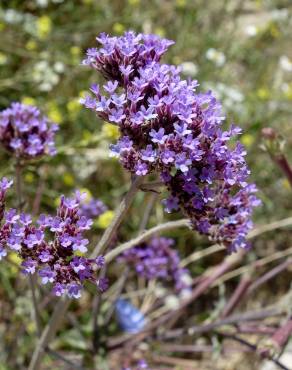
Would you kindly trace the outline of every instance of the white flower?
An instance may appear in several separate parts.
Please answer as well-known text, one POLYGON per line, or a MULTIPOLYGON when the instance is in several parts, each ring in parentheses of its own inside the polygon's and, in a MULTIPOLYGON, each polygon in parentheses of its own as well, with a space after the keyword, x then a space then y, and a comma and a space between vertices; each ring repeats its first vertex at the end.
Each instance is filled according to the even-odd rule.
POLYGON ((257 27, 254 25, 250 25, 246 26, 245 30, 245 34, 250 37, 253 37, 257 35, 258 31, 257 27))
POLYGON ((65 65, 61 62, 56 62, 54 65, 54 69, 57 73, 61 73, 64 72, 65 68, 65 65))
POLYGON ((192 62, 188 61, 181 64, 182 72, 187 75, 191 76, 195 76, 198 72, 198 66, 192 62))
POLYGON ((279 63, 281 68, 285 71, 292 72, 292 63, 290 59, 285 55, 284 55, 280 57, 279 63))
POLYGON ((271 12, 272 19, 276 21, 279 21, 287 19, 289 15, 289 12, 287 8, 282 8, 284 9, 276 9, 271 12))
POLYGON ((224 53, 214 48, 211 48, 207 50, 206 54, 206 58, 214 63, 216 66, 221 67, 225 64, 226 58, 224 53))
POLYGON ((180 304, 180 301, 178 297, 174 295, 168 295, 165 300, 165 304, 167 308, 171 310, 175 310, 179 308, 180 304))

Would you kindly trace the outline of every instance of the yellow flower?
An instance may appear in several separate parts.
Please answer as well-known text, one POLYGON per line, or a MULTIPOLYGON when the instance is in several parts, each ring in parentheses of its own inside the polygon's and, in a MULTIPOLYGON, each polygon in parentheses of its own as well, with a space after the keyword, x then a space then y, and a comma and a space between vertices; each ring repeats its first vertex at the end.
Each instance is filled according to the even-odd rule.
POLYGON ((33 183, 35 177, 33 173, 31 172, 27 172, 29 173, 26 173, 24 177, 25 181, 25 182, 29 183, 33 183))
POLYGON ((284 188, 288 190, 291 190, 291 186, 288 180, 285 178, 285 180, 284 178, 282 182, 283 188, 284 188))
POLYGON ((187 2, 186 0, 176 0, 176 3, 177 7, 182 8, 184 8, 186 6, 187 2))
POLYGON ((114 213, 115 212, 108 210, 99 217, 96 224, 97 224, 97 226, 103 229, 106 229, 110 224, 113 219, 114 215, 114 213))
POLYGON ((140 0, 128 0, 128 4, 131 6, 136 6, 140 4, 140 0))
POLYGON ((79 97, 81 98, 85 98, 88 94, 89 96, 89 92, 87 90, 83 90, 79 92, 79 97))
POLYGON ((273 38, 279 38, 281 34, 281 31, 280 33, 278 26, 273 23, 272 23, 269 28, 270 33, 273 38))
POLYGON ((241 138, 241 142, 247 147, 249 147, 254 143, 255 139, 255 137, 253 135, 249 134, 244 134, 241 138))
POLYGON ((50 34, 52 27, 52 23, 51 18, 45 15, 40 17, 39 17, 36 22, 37 29, 37 33, 40 39, 45 39, 50 34))
POLYGON ((157 27, 156 29, 155 27, 154 33, 161 37, 165 37, 165 30, 161 27, 157 27))
POLYGON ((25 44, 25 48, 30 51, 36 50, 37 46, 37 44, 34 40, 30 40, 25 44))
POLYGON ((24 96, 21 101, 22 101, 23 104, 30 105, 34 105, 36 104, 36 100, 33 98, 28 96, 24 96))
POLYGON ((11 267, 10 272, 11 270, 12 275, 16 275, 18 273, 19 269, 16 267, 19 266, 20 266, 22 261, 18 254, 14 252, 10 252, 9 257, 8 257, 10 261, 14 263, 11 267), (17 266, 15 266, 16 264, 17 266))
POLYGON ((66 186, 70 186, 70 187, 74 185, 74 178, 71 173, 67 172, 66 171, 63 175, 63 179, 62 177, 63 182, 66 186))
POLYGON ((0 65, 3 65, 7 63, 8 59, 6 55, 4 53, 0 52, 0 65))
POLYGON ((70 52, 72 56, 79 56, 81 53, 81 48, 77 46, 73 46, 70 48, 70 52))
POLYGON ((257 95, 260 99, 265 100, 267 100, 269 97, 269 93, 268 89, 264 88, 259 88, 257 91, 257 95))
POLYGON ((55 102, 50 102, 48 105, 48 117, 54 122, 59 124, 62 123, 63 119, 62 115, 58 106, 55 102))
POLYGON ((15 264, 20 265, 22 261, 18 254, 15 252, 10 252, 9 257, 10 260, 15 264))
POLYGON ((107 123, 105 123, 102 127, 102 134, 107 138, 111 140, 115 140, 119 138, 120 135, 118 127, 114 125, 107 123))
POLYGON ((118 34, 122 34, 125 30, 125 28, 123 24, 119 23, 114 23, 113 27, 113 31, 118 34))
POLYGON ((78 114, 82 107, 80 103, 78 98, 75 98, 71 100, 67 103, 67 109, 71 118, 75 118, 77 114, 78 114))

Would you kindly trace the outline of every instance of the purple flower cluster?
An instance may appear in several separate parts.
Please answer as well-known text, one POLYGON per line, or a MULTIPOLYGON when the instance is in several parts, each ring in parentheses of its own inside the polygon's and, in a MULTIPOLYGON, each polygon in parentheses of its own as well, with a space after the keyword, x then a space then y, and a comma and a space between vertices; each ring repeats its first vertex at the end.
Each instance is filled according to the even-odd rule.
POLYGON ((36 107, 19 103, 13 103, 10 107, 0 112, 0 141, 7 150, 13 153, 18 157, 28 159, 38 157, 44 154, 54 155, 56 152, 54 141, 55 132, 59 129, 56 124, 50 124, 49 120, 41 114, 40 110, 36 107))
POLYGON ((24 213, 18 214, 15 209, 10 209, 4 213, 4 200, 5 192, 11 184, 5 177, 0 183, 0 206, 3 211, 1 212, 3 224, 0 227, 0 259, 6 255, 8 249, 16 251, 22 259, 22 272, 25 274, 33 274, 37 271, 43 284, 52 283, 55 295, 60 296, 66 294, 71 298, 80 298, 82 287, 85 280, 92 282, 101 291, 106 290, 106 280, 96 280, 96 270, 104 265, 104 259, 101 255, 95 259, 89 259, 82 256, 87 250, 87 246, 89 242, 84 236, 84 232, 90 229, 92 221, 83 215, 81 215, 80 208, 80 204, 82 200, 82 196, 78 191, 73 198, 66 198, 62 195, 60 204, 54 217, 42 214, 34 225, 30 215, 24 213))
POLYGON ((92 198, 89 202, 86 202, 82 203, 80 208, 82 215, 83 215, 88 218, 92 218, 93 219, 98 217, 102 214, 107 211, 107 207, 105 205, 101 200, 92 198))
POLYGON ((159 237, 155 237, 149 241, 134 247, 124 252, 120 259, 127 262, 127 264, 134 266, 138 274, 150 280, 156 278, 162 279, 167 281, 171 281, 175 283, 175 288, 177 292, 190 288, 190 282, 188 278, 188 271, 180 267, 180 259, 177 251, 173 248, 174 240, 169 238, 159 237))
POLYGON ((143 370, 145 369, 150 370, 150 369, 147 363, 144 359, 138 361, 136 367, 134 368, 127 367, 123 367, 122 370, 143 370))
POLYGON ((103 33, 96 39, 102 46, 98 49, 94 48, 87 51, 87 57, 83 63, 97 70, 108 80, 102 90, 97 84, 91 87, 92 94, 81 101, 86 107, 94 111, 100 117, 119 127, 121 136, 117 143, 111 147, 112 153, 118 157, 125 169, 140 176, 148 174, 155 171, 159 172, 170 193, 169 197, 165 202, 167 212, 180 209, 191 220, 193 227, 201 233, 206 234, 214 241, 223 243, 231 251, 247 247, 246 235, 252 226, 251 217, 252 209, 259 204, 259 200, 255 197, 256 187, 247 183, 249 172, 244 158, 246 153, 244 147, 238 142, 232 145, 227 145, 241 130, 233 125, 227 132, 220 129, 224 118, 221 112, 221 106, 211 93, 196 93, 197 81, 191 80, 183 80, 180 75, 180 68, 170 65, 160 63, 160 58, 174 42, 151 35, 137 34, 127 31, 122 37, 111 37, 103 33))

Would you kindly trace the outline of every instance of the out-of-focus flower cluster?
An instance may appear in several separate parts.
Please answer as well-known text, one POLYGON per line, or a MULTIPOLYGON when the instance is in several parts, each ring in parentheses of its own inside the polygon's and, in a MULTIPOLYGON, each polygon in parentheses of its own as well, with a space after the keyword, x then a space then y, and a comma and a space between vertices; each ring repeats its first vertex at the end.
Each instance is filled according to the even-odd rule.
POLYGON ((244 147, 238 142, 227 147, 228 142, 241 132, 239 128, 232 126, 229 131, 222 131, 221 126, 224 120, 219 103, 210 92, 204 93, 196 93, 197 81, 181 79, 179 67, 160 63, 160 58, 174 42, 152 35, 137 34, 127 31, 122 37, 111 37, 102 33, 97 39, 102 46, 98 49, 94 48, 87 51, 87 57, 83 63, 97 70, 109 81, 101 88, 97 85, 90 86, 93 96, 88 96, 81 102, 88 108, 93 110, 103 119, 119 127, 121 136, 116 145, 111 146, 112 153, 119 157, 123 167, 139 176, 158 171, 170 192, 170 196, 165 202, 167 212, 181 209, 191 220, 193 227, 201 233, 209 235, 212 240, 223 243, 231 251, 247 247, 246 235, 252 226, 251 218, 252 209, 259 204, 259 200, 255 197, 256 187, 247 183, 249 172, 244 157, 246 153, 244 147))
POLYGON ((93 219, 98 217, 107 211, 107 208, 105 204, 99 199, 92 198, 87 202, 82 202, 81 207, 81 214, 88 218, 93 219))
POLYGON ((136 366, 134 368, 132 367, 133 368, 127 367, 123 367, 122 370, 145 370, 143 369, 151 370, 148 365, 146 361, 143 359, 138 361, 136 366))
POLYGON ((122 261, 126 261, 128 265, 133 265, 139 275, 144 277, 149 280, 157 278, 160 279, 174 282, 176 291, 179 292, 190 289, 191 280, 187 270, 180 267, 180 259, 177 251, 173 248, 174 240, 169 238, 161 237, 155 237, 149 241, 141 244, 124 252, 124 254, 120 257, 122 261))
POLYGON ((0 112, 0 141, 5 148, 19 158, 29 159, 38 157, 45 154, 52 155, 56 154, 54 139, 55 133, 58 129, 57 124, 51 124, 47 118, 41 114, 40 110, 36 107, 19 103, 13 103, 10 107, 0 112))
POLYGON ((62 197, 55 217, 42 214, 34 224, 31 215, 23 213, 19 214, 15 209, 10 209, 5 212, 5 196, 7 189, 13 184, 4 177, 0 183, 0 220, 3 224, 0 228, 0 259, 7 255, 8 250, 16 251, 22 260, 21 266, 23 274, 33 274, 37 272, 40 277, 43 284, 52 283, 55 295, 60 296, 66 294, 71 298, 80 298, 82 287, 85 280, 95 284, 100 291, 104 291, 107 287, 107 283, 106 279, 97 280, 95 271, 104 265, 104 259, 101 255, 95 259, 91 259, 85 258, 82 254, 86 252, 89 241, 84 237, 84 233, 91 228, 92 221, 82 214, 80 207, 82 199, 82 194, 76 192, 75 196, 71 198, 62 197))

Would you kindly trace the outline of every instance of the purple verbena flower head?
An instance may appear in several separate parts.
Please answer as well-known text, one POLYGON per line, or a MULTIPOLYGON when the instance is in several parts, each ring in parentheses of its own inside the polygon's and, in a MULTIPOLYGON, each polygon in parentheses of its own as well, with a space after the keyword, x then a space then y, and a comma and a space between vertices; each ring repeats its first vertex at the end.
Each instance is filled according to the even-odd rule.
POLYGON ((84 63, 103 75, 107 82, 103 87, 95 86, 91 90, 93 96, 85 99, 81 102, 104 120, 119 126, 120 137, 117 143, 111 146, 112 154, 118 157, 123 167, 132 174, 143 176, 154 172, 159 173, 170 194, 166 203, 167 212, 180 209, 191 221, 193 228, 199 232, 207 235, 213 241, 222 243, 231 251, 247 247, 245 237, 252 226, 251 217, 253 208, 259 204, 254 195, 255 189, 248 184, 249 171, 245 161, 246 152, 241 144, 229 145, 229 141, 242 131, 233 125, 228 131, 222 131, 222 123, 225 118, 221 111, 221 106, 210 91, 201 94, 196 91, 198 85, 197 81, 185 80, 180 76, 180 69, 175 66, 161 63, 161 57, 173 42, 151 35, 137 34, 133 32, 127 32, 119 38, 103 34, 96 39, 101 44, 100 48, 89 49, 84 63))
POLYGON ((142 276, 147 279, 161 278, 164 281, 170 281, 174 283, 176 291, 180 292, 184 289, 188 289, 189 287, 188 283, 182 277, 187 274, 187 270, 183 269, 179 266, 180 260, 178 253, 173 247, 174 245, 174 240, 169 238, 157 237, 134 247, 124 252, 120 259, 130 265, 134 267, 138 275, 142 276))
POLYGON ((38 108, 34 106, 27 105, 20 103, 12 103, 10 107, 0 112, 0 141, 5 148, 19 158, 31 159, 34 158, 39 157, 45 154, 50 155, 55 155, 56 151, 54 141, 55 134, 58 129, 58 125, 50 123, 47 117, 43 116, 38 108))
MULTIPOLYGON (((33 274, 37 272, 41 280, 42 284, 53 284, 53 293, 59 296, 66 294, 71 298, 80 298, 84 281, 87 280, 96 286, 99 291, 104 291, 107 287, 105 283, 98 280, 95 272, 104 265, 105 261, 103 256, 99 256, 95 259, 86 258, 85 256, 76 255, 76 253, 84 253, 87 251, 88 239, 84 237, 84 233, 89 230, 92 224, 91 220, 84 215, 81 209, 81 205, 83 200, 83 194, 77 191, 72 198, 66 198, 62 196, 56 215, 52 216, 41 215, 35 224, 29 214, 17 214, 16 210, 11 209, 6 212, 3 211, 3 221, 0 225, 0 260, 7 255, 8 250, 16 251, 22 260, 21 266, 24 274, 33 274)), ((8 180, 4 179, 0 182, 0 194, 2 194, 2 202, 4 202, 4 194, 11 184, 8 180)))

